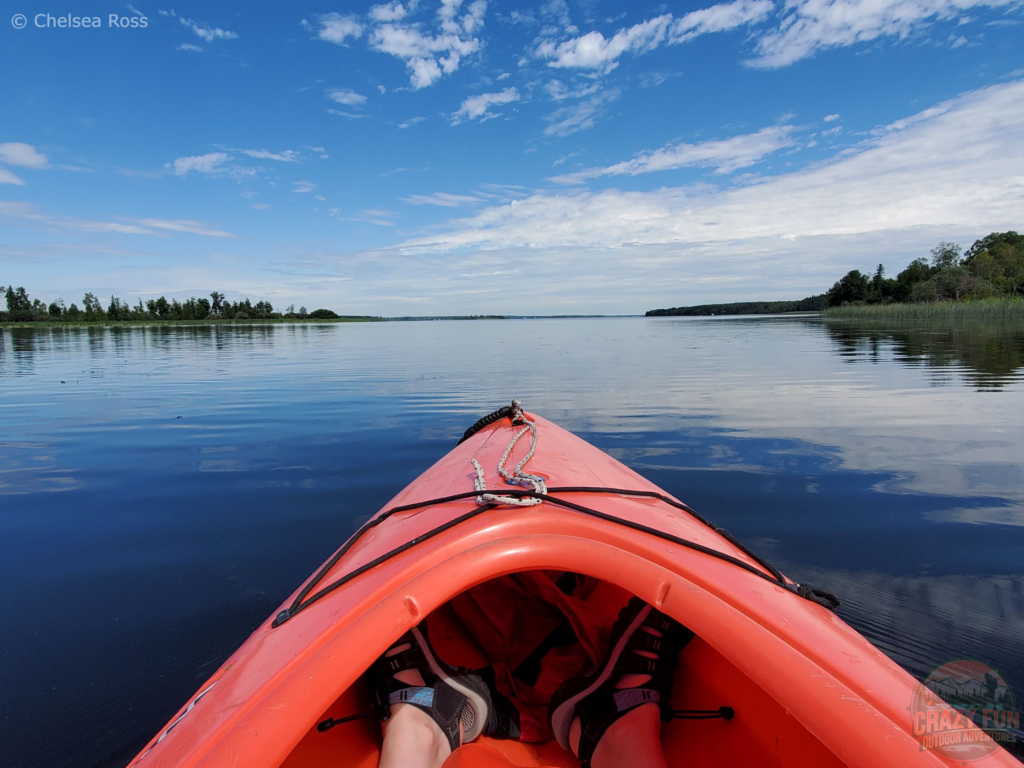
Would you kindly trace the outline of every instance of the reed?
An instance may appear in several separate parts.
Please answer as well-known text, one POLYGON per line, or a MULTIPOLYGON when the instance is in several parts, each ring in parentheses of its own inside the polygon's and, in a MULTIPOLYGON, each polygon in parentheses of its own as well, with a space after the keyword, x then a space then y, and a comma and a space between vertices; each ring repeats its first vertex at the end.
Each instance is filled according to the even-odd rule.
POLYGON ((1015 297, 958 301, 945 301, 925 303, 899 303, 868 305, 852 305, 828 308, 822 313, 825 319, 878 320, 974 320, 991 321, 1024 320, 1024 299, 1015 297))

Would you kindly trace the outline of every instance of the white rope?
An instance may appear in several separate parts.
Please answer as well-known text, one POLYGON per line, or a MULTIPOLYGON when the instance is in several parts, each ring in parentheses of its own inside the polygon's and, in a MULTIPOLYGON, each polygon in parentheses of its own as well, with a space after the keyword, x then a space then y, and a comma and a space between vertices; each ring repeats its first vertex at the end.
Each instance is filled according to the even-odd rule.
MULTIPOLYGON (((498 463, 497 472, 508 484, 529 487, 538 493, 547 494, 545 478, 522 471, 524 467, 534 455, 537 446, 538 432, 535 424, 524 416, 519 400, 513 400, 512 422, 518 420, 526 425, 511 440, 498 463), (505 465, 516 444, 527 432, 531 432, 531 445, 527 454, 515 467, 511 473, 506 470, 505 465)), ((474 489, 482 493, 477 497, 478 504, 495 504, 517 506, 533 506, 542 503, 542 499, 529 497, 516 497, 486 492, 486 483, 483 467, 474 459, 470 459, 476 471, 474 489)))

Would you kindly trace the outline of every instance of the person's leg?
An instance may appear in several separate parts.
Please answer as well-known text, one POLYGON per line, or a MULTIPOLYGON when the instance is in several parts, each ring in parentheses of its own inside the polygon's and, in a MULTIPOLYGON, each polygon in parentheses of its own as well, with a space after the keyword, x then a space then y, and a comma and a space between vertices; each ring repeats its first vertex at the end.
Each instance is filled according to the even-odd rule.
MULTIPOLYGON (((384 737, 379 764, 379 768, 439 768, 451 752, 451 747, 446 737, 432 717, 420 708, 407 704, 393 704, 390 718, 382 723, 384 737)), ((396 680, 410 686, 423 686, 425 682, 418 668, 398 671, 394 676, 396 680)), ((410 643, 393 646, 384 656, 388 658, 410 649, 410 643)))
POLYGON ((380 768, 439 768, 452 751, 447 739, 433 719, 424 711, 414 706, 406 704, 397 704, 392 707, 392 715, 383 725, 384 737, 379 764, 380 768))
MULTIPOLYGON (((596 746, 591 764, 595 768, 622 768, 626 766, 641 765, 647 768, 668 768, 660 742, 661 720, 659 707, 655 704, 645 704, 631 711, 610 725, 596 746)), ((650 681, 650 675, 628 674, 622 676, 615 684, 616 689, 639 687, 650 681)), ((575 754, 578 750, 581 729, 579 718, 575 717, 570 728, 570 743, 575 754)), ((658 637, 663 636, 656 629, 644 626, 641 630, 658 637)), ((634 651, 639 655, 654 659, 655 654, 642 651, 634 651)))
MULTIPOLYGON (((594 768, 621 768, 638 765, 648 768, 668 768, 660 742, 661 723, 658 705, 648 704, 633 710, 611 725, 597 744, 591 763, 594 768)), ((578 746, 580 735, 580 725, 577 717, 570 728, 570 740, 575 753, 578 746)))
POLYGON ((552 702, 552 726, 561 744, 580 756, 580 762, 593 768, 620 768, 641 764, 648 768, 667 768, 661 744, 661 708, 670 701, 677 654, 693 634, 687 629, 634 598, 620 614, 612 633, 612 648, 603 668, 567 681, 552 702))

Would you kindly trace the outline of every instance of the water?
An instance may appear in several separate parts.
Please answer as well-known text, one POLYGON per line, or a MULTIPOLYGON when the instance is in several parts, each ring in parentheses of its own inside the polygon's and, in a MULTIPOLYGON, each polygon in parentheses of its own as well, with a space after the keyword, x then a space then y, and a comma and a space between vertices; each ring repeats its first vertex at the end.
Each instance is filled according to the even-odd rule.
POLYGON ((992 665, 1024 697, 1024 328, 825 325, 813 318, 746 319, 655 318, 203 327, 9 329, 0 331, 0 656, 0 734, 4 765, 88 768, 123 765, 244 639, 368 515, 449 449, 468 424, 514 397, 607 451, 721 524, 792 576, 840 595, 841 615, 918 678, 949 659, 968 655, 992 665))

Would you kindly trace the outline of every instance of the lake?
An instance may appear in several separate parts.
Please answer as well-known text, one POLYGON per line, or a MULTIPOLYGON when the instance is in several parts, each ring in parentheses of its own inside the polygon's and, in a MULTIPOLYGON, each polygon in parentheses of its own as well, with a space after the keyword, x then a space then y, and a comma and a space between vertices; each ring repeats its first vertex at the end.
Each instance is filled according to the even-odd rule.
POLYGON ((0 594, 5 617, 0 639, 0 742, 6 767, 93 768, 124 765, 261 621, 370 514, 451 448, 466 426, 513 398, 597 445, 714 520, 793 578, 836 593, 843 601, 839 614, 919 679, 952 658, 975 657, 999 671, 1019 698, 1024 689, 1024 327, 827 323, 815 317, 759 318, 631 318, 367 323, 363 324, 0 329, 0 594))

